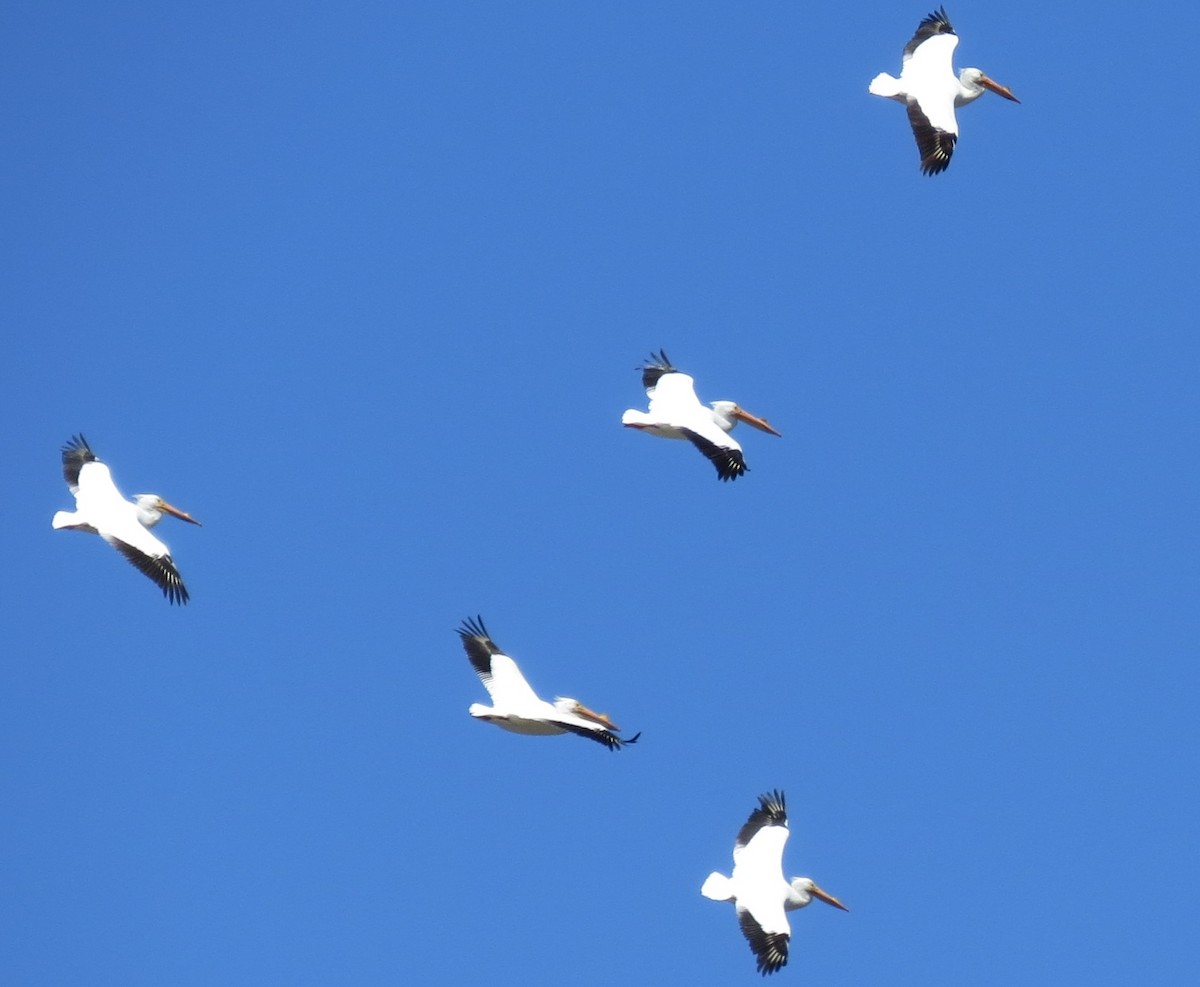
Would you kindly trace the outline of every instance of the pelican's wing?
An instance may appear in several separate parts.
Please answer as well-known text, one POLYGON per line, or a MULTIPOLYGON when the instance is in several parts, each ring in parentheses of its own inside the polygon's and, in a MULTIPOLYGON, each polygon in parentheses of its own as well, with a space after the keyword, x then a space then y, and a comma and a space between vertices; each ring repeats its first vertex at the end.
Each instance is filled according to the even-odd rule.
POLYGON ((497 709, 513 710, 527 708, 532 704, 542 702, 526 681, 515 662, 501 651, 489 635, 480 617, 464 620, 462 627, 457 629, 468 657, 497 709))
MULTIPOLYGON (((76 500, 77 509, 98 531, 104 531, 110 523, 118 525, 128 523, 138 530, 144 530, 136 519, 136 513, 115 485, 109 467, 101 461, 85 446, 79 447, 64 447, 63 462, 64 476, 76 500)), ((131 532, 131 537, 136 537, 136 532, 131 532)))
POLYGON ((133 565, 157 584, 171 604, 186 604, 189 599, 189 594, 173 561, 169 554, 150 554, 142 549, 111 535, 103 534, 104 539, 119 552, 133 565))
POLYGON ((553 717, 555 722, 571 733, 594 740, 603 744, 611 750, 617 750, 624 745, 636 743, 640 736, 640 732, 627 739, 622 739, 614 733, 598 724, 572 715, 559 712, 553 717))
POLYGON ((71 438, 62 448, 62 464, 64 478, 72 494, 77 494, 79 487, 80 473, 85 464, 97 462, 97 458, 83 436, 80 434, 71 438))
POLYGON ((716 469, 720 480, 727 481, 735 479, 748 471, 740 445, 726 433, 714 424, 711 429, 704 429, 708 436, 692 428, 681 428, 684 437, 691 441, 702 454, 712 462, 716 469))
POLYGON ((757 959, 758 971, 764 975, 778 970, 787 962, 790 928, 784 909, 785 884, 782 873, 782 854, 788 835, 785 796, 777 790, 759 796, 759 804, 738 833, 733 853, 734 867, 731 879, 737 888, 737 910, 740 927, 757 959))
MULTIPOLYGON (((908 117, 919 151, 921 159, 921 170, 923 174, 932 175, 945 171, 949 164, 957 141, 957 126, 952 102, 949 109, 948 126, 938 126, 933 123, 921 103, 911 98, 907 102, 908 117)), ((943 124, 948 123, 943 116, 943 124)))
POLYGON ((948 167, 958 133, 954 102, 958 87, 953 68, 953 56, 958 40, 943 10, 929 15, 922 23, 906 51, 902 80, 909 120, 920 152, 922 172, 929 175, 940 173, 948 167))
POLYGON ((788 837, 786 805, 784 792, 776 790, 759 796, 759 806, 751 814, 737 835, 733 854, 735 866, 746 864, 753 866, 760 858, 766 858, 768 863, 773 856, 777 868, 781 863, 783 846, 788 837))
POLYGON ((78 511, 88 515, 88 520, 94 524, 111 514, 118 514, 124 510, 127 503, 115 485, 108 466, 97 458, 82 435, 77 435, 62 447, 62 462, 64 478, 76 499, 78 511))
POLYGON ((957 38, 943 7, 926 16, 920 23, 915 34, 903 50, 903 59, 905 63, 909 62, 924 42, 940 34, 954 35, 957 43, 957 38))
POLYGON ((756 969, 764 976, 778 971, 787 964, 790 935, 790 928, 780 907, 779 914, 787 931, 768 931, 750 909, 744 907, 739 899, 736 909, 740 928, 756 958, 756 969))

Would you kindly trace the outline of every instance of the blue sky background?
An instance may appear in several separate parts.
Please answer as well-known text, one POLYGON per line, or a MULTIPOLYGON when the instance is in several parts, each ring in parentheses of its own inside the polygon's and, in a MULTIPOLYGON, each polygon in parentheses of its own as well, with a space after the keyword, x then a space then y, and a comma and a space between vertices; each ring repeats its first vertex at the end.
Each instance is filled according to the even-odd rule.
POLYGON ((786 872, 811 875, 852 909, 795 912, 792 963, 774 981, 838 984, 1195 983, 1197 853, 1197 158, 1192 5, 951 4, 961 66, 980 65, 1024 101, 985 98, 961 113, 962 140, 947 174, 924 178, 902 108, 865 93, 871 76, 891 71, 929 2, 820 9, 792 3, 16 3, 0 31, 4 462, 0 719, 5 982, 26 985, 553 983, 581 977, 626 985, 758 983, 731 909, 698 895, 762 790, 785 788, 793 820, 786 872), (194 599, 180 610, 97 539, 49 529, 52 512, 70 506, 57 450, 82 430, 126 494, 157 491, 205 523, 161 525, 194 599), (485 697, 453 629, 476 612, 544 694, 573 694, 644 738, 616 755, 572 737, 523 739, 470 720, 466 706, 485 697), (635 367, 658 346, 695 377, 702 400, 736 399, 780 428, 782 440, 740 428, 751 474, 725 485, 693 450, 620 429, 620 412, 646 402, 635 367))

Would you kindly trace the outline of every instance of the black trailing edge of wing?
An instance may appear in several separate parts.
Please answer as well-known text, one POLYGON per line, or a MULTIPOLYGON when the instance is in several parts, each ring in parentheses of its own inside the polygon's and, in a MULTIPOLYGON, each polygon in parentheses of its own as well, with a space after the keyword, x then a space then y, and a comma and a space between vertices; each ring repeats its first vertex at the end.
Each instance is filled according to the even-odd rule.
POLYGON ((739 924, 742 932, 756 958, 756 968, 760 974, 764 976, 775 973, 787 964, 790 935, 786 933, 766 933, 748 910, 741 910, 739 914, 739 924))
POLYGON ((921 157, 921 172, 926 175, 935 175, 947 170, 957 141, 957 135, 933 127, 916 102, 910 101, 907 105, 908 116, 921 157))
POLYGON ((169 603, 183 605, 188 603, 190 596, 170 555, 155 557, 148 555, 118 539, 113 538, 109 541, 127 561, 158 585, 169 603))
POLYGON ((723 481, 733 480, 748 471, 742 451, 721 447, 690 429, 681 429, 682 432, 716 468, 719 479, 723 481))

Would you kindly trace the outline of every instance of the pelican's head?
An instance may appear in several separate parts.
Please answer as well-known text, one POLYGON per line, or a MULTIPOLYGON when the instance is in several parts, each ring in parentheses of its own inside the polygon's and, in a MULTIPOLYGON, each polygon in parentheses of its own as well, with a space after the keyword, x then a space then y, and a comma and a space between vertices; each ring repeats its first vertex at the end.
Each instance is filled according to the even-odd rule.
POLYGON ((838 899, 821 889, 810 877, 794 877, 790 882, 792 889, 802 898, 792 907, 797 908, 803 907, 810 903, 813 898, 819 899, 832 906, 845 911, 850 911, 838 899))
POLYGON ((1008 87, 1001 85, 988 77, 979 68, 965 68, 960 74, 960 82, 967 88, 980 90, 987 89, 1011 101, 1020 102, 1008 87))
POLYGON ((619 732, 620 728, 616 726, 606 714, 594 712, 573 698, 565 697, 556 697, 553 706, 561 712, 572 713, 601 725, 609 730, 619 732))
POLYGON ((157 495, 149 494, 139 494, 134 496, 139 522, 149 529, 160 521, 164 513, 170 514, 189 523, 200 525, 201 523, 186 513, 170 504, 157 495))
POLYGON ((747 412, 734 402, 728 401, 717 401, 710 404, 718 425, 726 432, 730 431, 740 421, 750 425, 760 430, 776 436, 782 436, 767 421, 747 412))

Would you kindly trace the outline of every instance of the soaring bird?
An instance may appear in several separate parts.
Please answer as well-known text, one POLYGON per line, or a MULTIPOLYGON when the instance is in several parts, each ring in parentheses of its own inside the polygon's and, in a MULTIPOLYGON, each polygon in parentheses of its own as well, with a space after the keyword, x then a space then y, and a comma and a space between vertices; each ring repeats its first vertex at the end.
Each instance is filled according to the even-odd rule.
POLYGON ((531 735, 555 735, 569 732, 598 742, 613 750, 638 741, 641 732, 627 739, 617 736, 620 729, 604 714, 594 712, 572 698, 556 697, 553 704, 540 699, 528 684, 514 660, 502 652, 491 638, 480 617, 465 620, 457 630, 469 659, 493 701, 491 707, 475 702, 468 709, 470 715, 516 733, 531 735))
POLYGON ((905 103, 921 158, 921 172, 928 175, 938 174, 948 168, 958 137, 955 108, 971 103, 988 89, 1011 101, 1020 102, 1008 88, 995 82, 977 68, 964 68, 956 78, 952 65, 952 57, 959 40, 943 7, 931 13, 921 21, 914 36, 903 50, 902 71, 899 80, 887 73, 879 73, 869 84, 869 93, 905 103))
POLYGON ((791 929, 785 913, 805 906, 817 898, 841 910, 849 911, 840 901, 820 888, 809 877, 793 877, 789 883, 783 878, 782 853, 789 834, 784 794, 777 790, 758 796, 759 804, 737 835, 733 852, 734 867, 731 878, 713 871, 703 883, 700 893, 713 900, 734 902, 740 927, 756 958, 757 969, 763 976, 776 972, 787 964, 791 929))
POLYGON ((629 409, 623 413, 621 424, 665 438, 685 439, 693 443, 714 465, 721 481, 733 480, 748 471, 740 444, 729 435, 739 420, 777 437, 781 434, 764 420, 749 413, 732 401, 717 401, 706 407, 696 397, 693 377, 675 370, 663 349, 642 366, 642 381, 649 398, 648 412, 629 409))
POLYGON ((52 528, 78 530, 98 534, 161 588, 164 595, 171 604, 186 604, 190 597, 167 546, 150 532, 166 513, 198 526, 199 521, 153 494, 137 494, 132 502, 124 498, 115 485, 108 466, 97 458, 81 433, 62 447, 63 475, 76 501, 75 512, 57 511, 52 520, 52 528))

